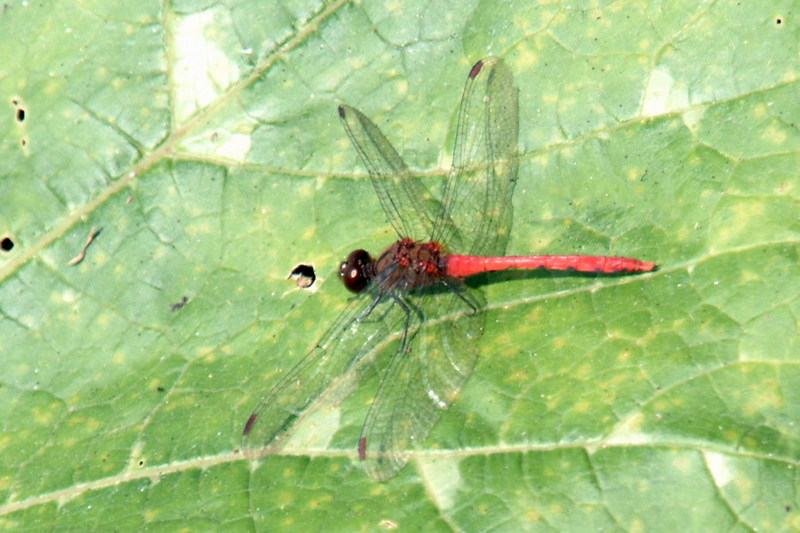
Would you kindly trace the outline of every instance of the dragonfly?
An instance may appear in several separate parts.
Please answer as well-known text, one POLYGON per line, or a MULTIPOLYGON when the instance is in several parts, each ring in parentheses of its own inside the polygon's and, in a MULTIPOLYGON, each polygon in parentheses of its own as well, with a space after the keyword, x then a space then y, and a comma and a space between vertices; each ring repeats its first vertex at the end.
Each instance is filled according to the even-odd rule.
POLYGON ((512 226, 512 198, 518 171, 518 92, 510 69, 502 59, 491 55, 475 63, 469 72, 459 107, 452 166, 443 189, 442 201, 437 201, 421 181, 413 177, 400 155, 371 120, 355 108, 341 104, 337 111, 346 132, 367 170, 383 210, 398 239, 376 257, 361 249, 351 252, 340 266, 338 275, 347 289, 356 294, 307 355, 276 383, 248 418, 243 429, 243 448, 253 454, 278 442, 294 422, 345 375, 356 374, 370 363, 381 373, 377 392, 365 418, 357 444, 358 456, 368 474, 381 482, 391 479, 407 462, 412 449, 425 439, 447 409, 456 402, 479 357, 479 342, 485 329, 484 296, 480 288, 465 284, 465 277, 508 269, 543 269, 606 273, 637 273, 655 270, 656 264, 627 257, 567 255, 503 256, 512 226))

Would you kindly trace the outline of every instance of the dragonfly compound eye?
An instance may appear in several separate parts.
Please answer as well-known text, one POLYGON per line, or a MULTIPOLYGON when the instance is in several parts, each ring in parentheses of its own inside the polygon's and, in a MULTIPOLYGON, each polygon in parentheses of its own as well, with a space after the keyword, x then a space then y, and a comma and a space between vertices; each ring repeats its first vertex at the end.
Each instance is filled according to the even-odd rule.
POLYGON ((363 248, 350 253, 345 261, 340 264, 339 276, 346 288, 352 292, 359 293, 368 285, 372 278, 373 262, 369 254, 363 248))

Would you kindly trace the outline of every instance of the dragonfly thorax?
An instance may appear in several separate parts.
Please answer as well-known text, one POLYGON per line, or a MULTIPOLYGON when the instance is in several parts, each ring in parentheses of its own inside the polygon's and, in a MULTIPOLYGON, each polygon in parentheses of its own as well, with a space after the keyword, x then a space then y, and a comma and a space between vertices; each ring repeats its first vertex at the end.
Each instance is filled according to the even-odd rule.
POLYGON ((441 245, 437 242, 433 241, 428 242, 416 241, 407 238, 398 240, 379 256, 374 262, 374 276, 380 280, 381 285, 395 290, 406 291, 428 287, 442 281, 446 274, 446 269, 442 261, 443 254, 441 245))

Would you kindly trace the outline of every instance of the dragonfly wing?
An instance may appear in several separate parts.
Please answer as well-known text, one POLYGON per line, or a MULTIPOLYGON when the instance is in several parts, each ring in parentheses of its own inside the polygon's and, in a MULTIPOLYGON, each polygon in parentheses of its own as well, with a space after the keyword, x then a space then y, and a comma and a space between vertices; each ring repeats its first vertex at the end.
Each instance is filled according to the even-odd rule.
POLYGON ((243 432, 242 447, 247 450, 256 450, 271 444, 280 436, 324 393, 336 385, 340 378, 345 379, 363 356, 371 350, 377 342, 397 328, 404 320, 405 314, 384 308, 388 303, 377 302, 378 294, 373 290, 353 299, 320 339, 312 350, 289 371, 267 394, 250 416, 243 432), (371 319, 378 314, 383 320, 371 319))
POLYGON ((375 124, 361 112, 349 106, 340 105, 338 114, 351 141, 368 171, 377 194, 390 223, 401 238, 424 239, 432 234, 433 225, 440 213, 441 207, 421 181, 410 176, 404 161, 375 124))
MULTIPOLYGON (((377 480, 384 481, 394 476, 407 462, 409 450, 424 439, 439 420, 444 410, 454 403, 472 371, 479 352, 477 342, 483 331, 485 316, 469 308, 460 294, 450 291, 427 295, 421 299, 409 295, 405 301, 419 311, 409 331, 419 330, 411 337, 405 348, 401 347, 391 361, 364 424, 360 444, 367 473, 377 480), (435 322, 425 322, 430 313, 443 318, 435 322)), ((478 298, 475 303, 482 304, 480 293, 473 293, 468 298, 478 298)))
POLYGON ((459 253, 475 255, 503 255, 512 224, 512 197, 517 178, 518 160, 517 152, 518 138, 518 90, 515 86, 510 68, 498 57, 486 57, 473 66, 465 86, 459 110, 452 167, 446 183, 441 217, 437 224, 433 239, 446 244, 459 253))

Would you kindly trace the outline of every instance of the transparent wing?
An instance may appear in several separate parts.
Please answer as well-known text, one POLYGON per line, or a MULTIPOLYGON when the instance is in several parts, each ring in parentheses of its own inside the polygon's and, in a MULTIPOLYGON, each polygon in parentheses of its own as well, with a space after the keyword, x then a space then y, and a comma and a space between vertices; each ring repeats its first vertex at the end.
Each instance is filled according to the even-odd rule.
POLYGON ((258 405, 249 418, 244 430, 242 445, 245 450, 256 450, 270 444, 294 423, 299 416, 353 366, 382 339, 391 334, 405 324, 405 313, 390 301, 379 302, 377 290, 371 290, 353 299, 323 335, 312 350, 297 363, 271 390, 258 405))
MULTIPOLYGON (((423 327, 410 337, 405 350, 399 351, 391 361, 362 429, 361 444, 366 472, 374 478, 383 482, 393 476, 407 463, 407 452, 424 439, 439 420, 444 410, 454 403, 472 371, 479 352, 478 341, 484 330, 485 314, 476 312, 470 305, 484 305, 480 292, 441 292, 426 294, 421 299, 408 294, 405 303, 418 309, 421 320, 414 322, 413 328, 423 327), (439 318, 434 322, 425 322, 434 316, 439 318), (472 302, 469 306, 465 300, 472 302)), ((462 285, 456 290, 467 291, 462 285)))
MULTIPOLYGON (((409 337, 409 342, 391 361, 363 427, 360 448, 368 474, 381 481, 392 478, 406 463, 408 451, 425 438, 438 421, 443 411, 455 402, 472 371, 479 352, 478 342, 484 330, 485 316, 478 311, 484 304, 482 294, 450 280, 451 291, 436 289, 403 295, 406 305, 418 311, 420 331, 409 337)), ((499 58, 489 57, 477 62, 470 72, 460 106, 452 169, 446 185, 442 208, 430 237, 455 251, 477 255, 500 255, 505 249, 512 222, 512 197, 517 175, 518 95, 510 70, 499 58)))
POLYGON ((351 141, 368 170, 374 188, 390 223, 400 238, 408 237, 417 240, 427 239, 432 233, 433 225, 441 211, 441 204, 436 201, 422 182, 410 176, 405 163, 376 125, 357 109, 342 104, 339 108, 339 115, 343 125, 351 141))
POLYGON ((444 208, 436 225, 433 240, 447 244, 453 252, 475 255, 500 255, 504 253, 512 223, 512 197, 517 178, 518 159, 517 155, 518 135, 518 89, 514 86, 513 77, 509 68, 499 57, 487 57, 474 65, 467 80, 460 105, 452 168, 448 178, 442 203, 444 208))

